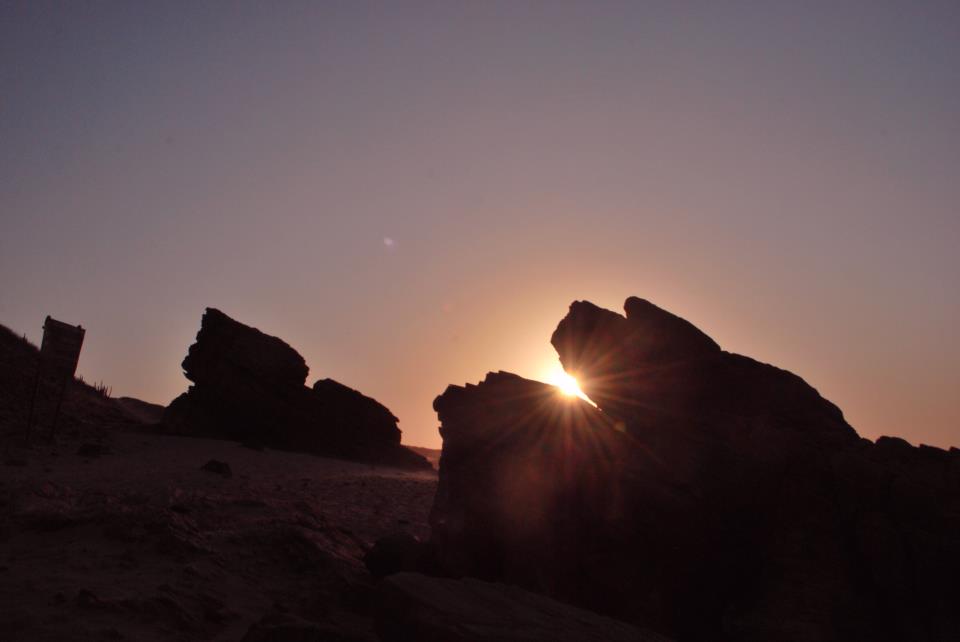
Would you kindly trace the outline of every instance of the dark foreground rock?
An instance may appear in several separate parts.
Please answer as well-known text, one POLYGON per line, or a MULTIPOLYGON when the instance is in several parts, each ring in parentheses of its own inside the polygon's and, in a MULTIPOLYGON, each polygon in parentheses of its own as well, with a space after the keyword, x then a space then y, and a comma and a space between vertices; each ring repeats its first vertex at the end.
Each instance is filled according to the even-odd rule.
POLYGON ((581 301, 573 304, 551 339, 563 363, 599 407, 557 395, 551 387, 504 373, 490 374, 479 386, 451 387, 435 401, 444 440, 439 487, 431 517, 430 558, 441 572, 512 582, 603 613, 642 624, 682 640, 960 640, 960 582, 960 454, 883 437, 875 444, 858 437, 837 408, 794 374, 723 350, 693 325, 645 301, 631 297, 623 316, 581 301))
POLYGON ((628 624, 592 613, 519 588, 467 578, 459 580, 435 578, 415 573, 399 573, 381 581, 377 610, 377 632, 383 642, 669 642, 657 634, 643 632, 628 624))
POLYGON ((216 309, 208 308, 203 318, 200 331, 182 364, 186 377, 195 384, 172 402, 162 419, 167 429, 178 434, 223 438, 277 448, 413 468, 430 468, 424 458, 401 446, 397 418, 382 404, 330 379, 319 380, 311 390, 305 386, 308 369, 304 359, 285 342, 236 321, 216 309))
POLYGON ((381 578, 398 572, 422 570, 425 547, 423 542, 405 531, 385 536, 377 540, 374 545, 364 556, 364 563, 370 574, 377 578, 381 578))
POLYGON ((232 477, 232 469, 228 463, 215 459, 211 459, 202 466, 201 469, 202 470, 228 478, 232 477))

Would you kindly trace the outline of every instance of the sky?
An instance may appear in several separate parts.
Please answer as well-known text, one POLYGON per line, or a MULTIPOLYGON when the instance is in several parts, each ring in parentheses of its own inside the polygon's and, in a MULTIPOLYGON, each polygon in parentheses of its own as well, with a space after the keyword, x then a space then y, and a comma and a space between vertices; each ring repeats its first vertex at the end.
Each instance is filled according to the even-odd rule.
POLYGON ((497 369, 543 380, 558 363, 548 338, 572 301, 585 299, 618 312, 627 295, 641 296, 693 322, 727 349, 794 371, 838 405, 862 436, 888 434, 943 447, 960 444, 960 8, 958 2, 850 2, 137 2, 56 3, 0 2, 0 322, 38 343, 46 314, 88 328, 79 373, 122 394, 165 404, 189 386, 179 367, 207 305, 287 341, 306 358, 312 381, 330 376, 385 403, 399 418, 405 444, 440 447, 432 400, 450 384, 475 383, 497 369))

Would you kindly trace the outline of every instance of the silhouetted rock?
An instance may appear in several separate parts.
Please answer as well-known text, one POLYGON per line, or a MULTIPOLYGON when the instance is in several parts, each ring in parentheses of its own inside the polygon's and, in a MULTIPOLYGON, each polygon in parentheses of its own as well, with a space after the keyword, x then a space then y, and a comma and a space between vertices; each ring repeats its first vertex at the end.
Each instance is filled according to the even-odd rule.
POLYGON ((424 544, 413 536, 407 533, 398 533, 378 539, 364 557, 364 564, 374 577, 381 577, 403 571, 419 571, 425 550, 424 544))
POLYGON ((854 443, 859 437, 845 421, 840 410, 794 374, 740 355, 724 352, 708 337, 687 321, 633 296, 625 302, 626 317, 585 302, 575 302, 550 338, 566 370, 577 376, 582 389, 600 408, 627 424, 634 433, 648 426, 656 430, 669 424, 671 434, 686 428, 712 433, 733 428, 732 437, 749 432, 734 425, 733 418, 770 429, 818 433, 817 439, 838 443, 854 443))
POLYGON ((401 446, 397 418, 378 402, 330 379, 318 381, 312 390, 304 385, 309 370, 303 358, 285 342, 234 320, 218 310, 208 308, 202 320, 201 328, 182 365, 186 377, 195 384, 172 402, 164 414, 163 422, 167 429, 180 434, 230 439, 250 444, 413 468, 429 468, 427 460, 401 446))
POLYGON ((212 308, 207 308, 195 343, 191 345, 182 365, 187 377, 196 383, 211 386, 231 383, 239 371, 245 371, 254 375, 260 384, 280 388, 303 385, 309 372, 303 357, 282 340, 235 321, 220 311, 212 308))
POLYGON ((213 473, 227 478, 232 477, 232 470, 228 463, 215 459, 211 459, 202 466, 201 465, 201 470, 213 473))
POLYGON ((470 579, 441 579, 414 573, 401 573, 388 577, 380 583, 377 609, 377 631, 383 642, 669 642, 666 638, 652 633, 643 632, 628 624, 592 613, 516 587, 470 579))
POLYGON ((326 419, 359 439, 400 445, 401 433, 397 426, 398 419, 384 406, 375 400, 332 379, 327 378, 316 382, 313 387, 314 394, 326 419))
POLYGON ((637 517, 655 522, 655 515, 634 515, 632 489, 623 482, 657 464, 603 413, 579 398, 563 396, 555 387, 504 372, 490 373, 480 385, 450 386, 433 404, 440 418, 443 441, 438 488, 431 516, 430 561, 445 573, 505 581, 548 593, 562 600, 623 615, 623 609, 637 600, 629 590, 635 573, 647 573, 628 552, 636 545, 637 517))
POLYGON ((444 573, 511 582, 687 640, 846 639, 960 640, 960 619, 953 608, 960 596, 960 458, 954 453, 884 437, 875 444, 858 437, 837 408, 794 374, 723 350, 693 325, 641 299, 630 298, 624 316, 576 301, 551 338, 564 365, 599 408, 557 395, 547 386, 504 373, 490 374, 479 386, 451 387, 435 401, 444 440, 439 487, 431 518, 430 560, 444 573))

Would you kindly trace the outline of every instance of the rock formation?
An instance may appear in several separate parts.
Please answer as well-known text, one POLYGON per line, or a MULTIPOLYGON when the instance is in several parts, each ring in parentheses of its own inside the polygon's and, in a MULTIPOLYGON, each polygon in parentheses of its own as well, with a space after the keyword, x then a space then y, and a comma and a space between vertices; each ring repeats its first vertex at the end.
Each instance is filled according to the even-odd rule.
POLYGON ((430 557, 438 572, 514 583, 604 613, 644 625, 680 640, 933 640, 960 639, 960 587, 960 454, 883 437, 875 444, 858 436, 837 408, 794 374, 723 350, 695 326, 639 298, 629 298, 624 316, 576 301, 551 338, 563 364, 599 408, 559 395, 549 386, 504 373, 490 374, 480 385, 452 386, 434 401, 444 439, 439 486, 431 517, 430 557))
POLYGON ((277 448, 406 467, 430 468, 425 459, 400 445, 400 432, 395 415, 377 401, 330 379, 318 380, 312 389, 305 386, 308 369, 303 357, 282 340, 235 321, 219 310, 208 308, 202 320, 201 328, 182 365, 186 377, 195 384, 172 402, 164 414, 163 421, 168 430, 180 434, 230 439, 277 448))

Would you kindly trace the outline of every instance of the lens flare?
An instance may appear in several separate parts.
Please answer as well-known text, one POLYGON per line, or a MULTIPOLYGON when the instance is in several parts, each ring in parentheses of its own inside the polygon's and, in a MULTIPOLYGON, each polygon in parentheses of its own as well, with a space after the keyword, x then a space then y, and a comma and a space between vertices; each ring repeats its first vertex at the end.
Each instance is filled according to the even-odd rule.
POLYGON ((578 397, 592 403, 592 402, 582 391, 576 378, 564 371, 561 365, 555 364, 549 371, 546 377, 544 378, 546 382, 557 387, 562 394, 571 397, 578 397))

